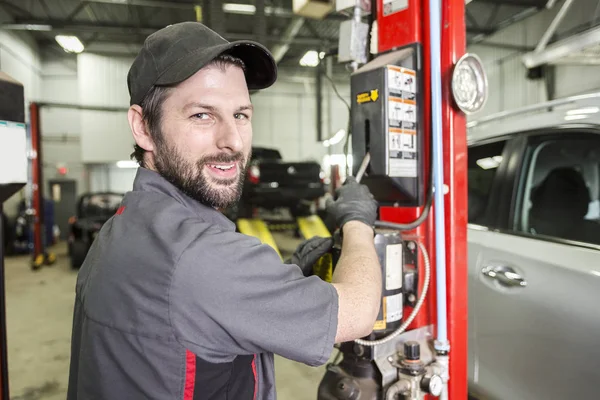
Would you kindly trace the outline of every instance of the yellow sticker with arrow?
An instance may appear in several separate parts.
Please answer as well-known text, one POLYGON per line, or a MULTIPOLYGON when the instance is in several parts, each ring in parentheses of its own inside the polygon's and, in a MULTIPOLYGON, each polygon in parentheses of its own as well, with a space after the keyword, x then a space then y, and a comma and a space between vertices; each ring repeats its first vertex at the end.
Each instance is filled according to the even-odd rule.
POLYGON ((379 98, 379 94, 378 89, 373 89, 375 90, 370 90, 370 92, 365 92, 357 94, 357 103, 360 104, 371 102, 375 102, 379 98))

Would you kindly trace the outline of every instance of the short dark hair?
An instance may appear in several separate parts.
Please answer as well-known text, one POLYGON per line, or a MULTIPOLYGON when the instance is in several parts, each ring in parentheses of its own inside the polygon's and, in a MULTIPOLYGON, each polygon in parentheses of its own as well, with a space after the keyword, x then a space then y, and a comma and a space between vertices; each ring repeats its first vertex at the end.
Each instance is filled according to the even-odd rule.
MULTIPOLYGON (((160 128, 162 117, 162 105, 168 96, 172 88, 169 86, 153 86, 143 99, 140 105, 142 109, 142 117, 148 128, 151 137, 154 141, 161 140, 159 136, 161 132, 160 128)), ((233 65, 238 67, 245 71, 246 67, 244 63, 241 59, 230 54, 224 53, 215 58, 209 65, 215 65, 224 70, 228 65, 233 65)), ((131 159, 135 159, 141 167, 146 167, 144 160, 144 155, 147 151, 135 143, 134 150, 130 155, 131 159)))

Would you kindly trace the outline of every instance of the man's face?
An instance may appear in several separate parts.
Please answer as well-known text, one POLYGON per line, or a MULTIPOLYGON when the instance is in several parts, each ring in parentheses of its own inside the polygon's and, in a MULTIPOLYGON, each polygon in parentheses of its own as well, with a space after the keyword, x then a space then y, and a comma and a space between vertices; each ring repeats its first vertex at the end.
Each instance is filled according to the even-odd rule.
POLYGON ((224 208, 237 202, 241 194, 246 167, 250 157, 252 136, 252 107, 243 70, 237 66, 227 65, 223 69, 217 65, 204 68, 172 90, 162 105, 161 131, 155 141, 154 158, 154 165, 158 172, 185 193, 200 202, 215 208, 224 208))

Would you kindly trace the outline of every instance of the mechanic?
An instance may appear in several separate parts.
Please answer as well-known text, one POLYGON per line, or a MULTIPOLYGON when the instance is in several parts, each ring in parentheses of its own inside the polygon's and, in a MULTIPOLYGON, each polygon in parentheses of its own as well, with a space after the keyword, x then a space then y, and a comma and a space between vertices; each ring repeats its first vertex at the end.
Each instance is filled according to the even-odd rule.
POLYGON ((253 109, 248 91, 270 87, 276 80, 276 62, 265 47, 250 41, 229 42, 200 23, 186 22, 169 26, 149 36, 132 65, 127 80, 131 99, 128 120, 136 144, 134 154, 140 165, 131 192, 127 193, 117 213, 102 228, 79 272, 76 286, 68 399, 196 399, 271 400, 276 398, 273 353, 315 367, 329 360, 334 344, 369 335, 379 310, 381 272, 373 241, 377 205, 368 189, 351 178, 340 188, 337 199, 328 209, 343 233, 343 250, 330 284, 309 273, 313 263, 333 246, 331 238, 316 238, 301 244, 289 263, 282 262, 275 250, 256 239, 236 232, 235 224, 218 211, 238 201, 251 150, 253 109))

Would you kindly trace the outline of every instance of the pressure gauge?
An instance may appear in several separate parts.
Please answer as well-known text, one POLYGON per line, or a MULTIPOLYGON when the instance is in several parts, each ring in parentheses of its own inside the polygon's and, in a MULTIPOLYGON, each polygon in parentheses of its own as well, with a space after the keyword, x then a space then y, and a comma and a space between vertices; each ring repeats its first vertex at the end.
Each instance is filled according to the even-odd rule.
POLYGON ((424 377, 421 382, 421 389, 425 392, 430 394, 438 398, 442 393, 443 389, 443 382, 442 378, 438 375, 433 375, 428 377, 424 377))
POLYGON ((471 114, 481 110, 487 101, 488 93, 488 83, 486 74, 481 59, 474 54, 468 53, 461 57, 454 67, 451 84, 452 88, 452 93, 457 106, 466 114, 471 114))

